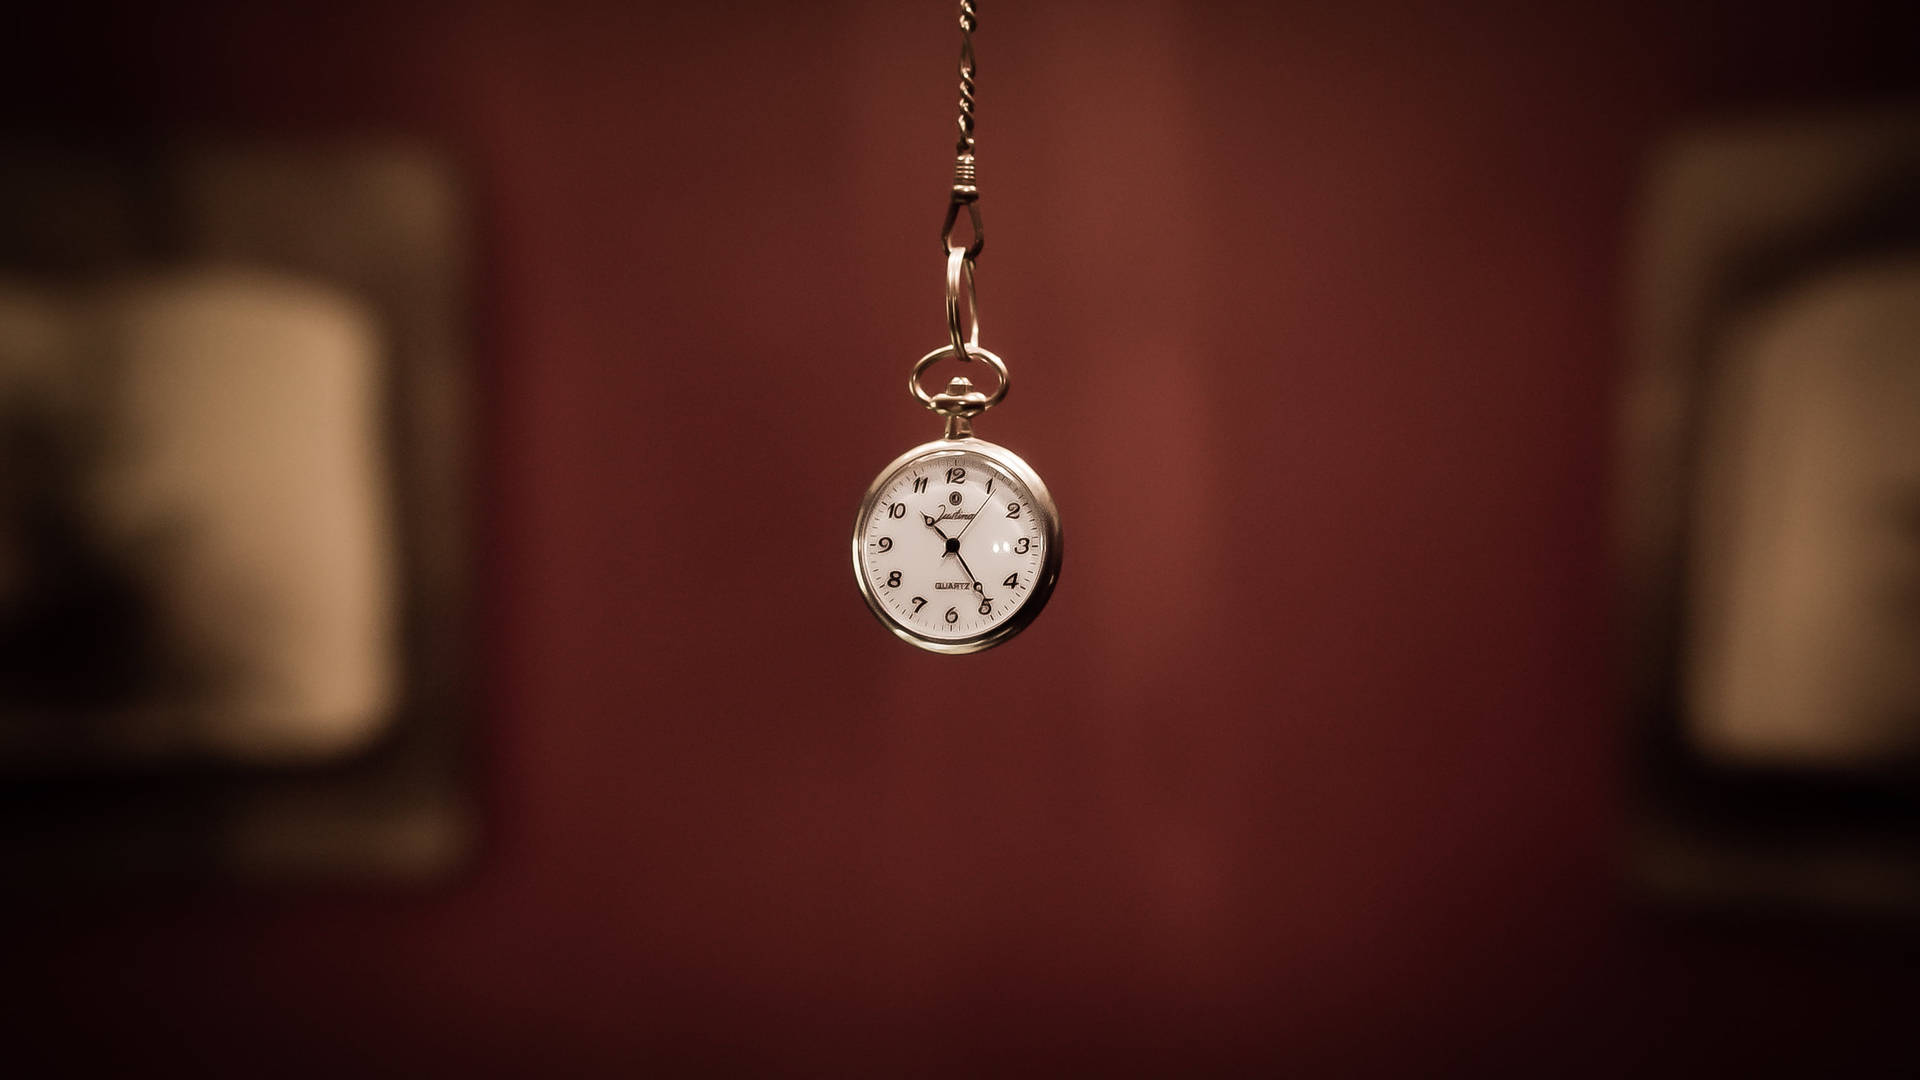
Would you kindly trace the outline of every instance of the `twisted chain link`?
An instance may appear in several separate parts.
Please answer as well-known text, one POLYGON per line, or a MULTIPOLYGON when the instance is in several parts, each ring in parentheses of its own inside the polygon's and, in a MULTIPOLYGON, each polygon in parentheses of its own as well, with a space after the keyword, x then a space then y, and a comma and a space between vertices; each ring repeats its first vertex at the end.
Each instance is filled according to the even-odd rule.
POLYGON ((948 261, 946 309, 952 348, 957 359, 968 361, 972 350, 979 347, 979 313, 975 283, 974 262, 984 247, 984 229, 979 205, 975 166, 975 82, 976 66, 972 35, 977 26, 976 0, 960 0, 958 23, 962 35, 958 68, 959 90, 956 154, 954 177, 942 229, 942 247, 948 261), (965 245, 955 243, 954 232, 963 206, 967 212, 973 235, 965 245), (963 333, 959 313, 963 281, 972 325, 970 333, 963 333))
POLYGON ((974 235, 966 248, 969 260, 977 257, 983 247, 984 233, 979 209, 975 157, 975 90, 976 64, 971 35, 977 27, 977 12, 975 0, 960 0, 959 25, 961 32, 961 47, 958 68, 959 95, 957 120, 958 136, 955 153, 955 165, 949 205, 942 230, 943 248, 950 252, 953 248, 953 232, 961 206, 967 207, 974 235))
POLYGON ((955 154, 971 157, 974 147, 974 93, 975 61, 971 36, 977 25, 977 14, 974 0, 961 0, 958 21, 962 36, 959 64, 959 110, 957 122, 959 133, 955 154))

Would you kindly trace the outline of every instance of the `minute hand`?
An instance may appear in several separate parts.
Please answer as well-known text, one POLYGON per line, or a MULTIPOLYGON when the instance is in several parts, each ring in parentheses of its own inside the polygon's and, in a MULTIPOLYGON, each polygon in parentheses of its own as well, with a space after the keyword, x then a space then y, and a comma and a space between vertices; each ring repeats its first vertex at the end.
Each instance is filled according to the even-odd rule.
POLYGON ((973 516, 967 520, 961 531, 955 537, 955 541, 963 537, 991 501, 992 498, 990 488, 993 479, 989 478, 989 490, 973 516))

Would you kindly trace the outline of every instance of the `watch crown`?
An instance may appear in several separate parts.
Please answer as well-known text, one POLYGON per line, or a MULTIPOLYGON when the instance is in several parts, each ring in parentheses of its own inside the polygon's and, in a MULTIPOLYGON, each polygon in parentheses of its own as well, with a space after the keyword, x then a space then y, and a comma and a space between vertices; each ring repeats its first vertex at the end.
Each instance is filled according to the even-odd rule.
POLYGON ((947 438, 962 438, 971 434, 971 417, 984 410, 988 400, 986 395, 972 389, 971 381, 965 377, 954 377, 943 392, 931 397, 930 406, 936 413, 947 417, 947 438))
POLYGON ((970 380, 964 377, 954 377, 944 391, 932 397, 933 410, 946 415, 971 415, 983 410, 987 399, 986 395, 973 390, 970 380))

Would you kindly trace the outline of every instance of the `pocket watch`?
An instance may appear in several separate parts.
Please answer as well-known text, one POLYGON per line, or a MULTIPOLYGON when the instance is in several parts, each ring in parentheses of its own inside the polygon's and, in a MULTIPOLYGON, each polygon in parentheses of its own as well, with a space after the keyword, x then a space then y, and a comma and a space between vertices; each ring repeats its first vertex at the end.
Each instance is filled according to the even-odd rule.
POLYGON ((1004 377, 992 398, 972 390, 970 380, 956 377, 941 395, 925 395, 917 380, 928 365, 955 353, 950 346, 928 354, 914 369, 913 390, 948 421, 945 437, 907 450, 879 473, 863 497, 853 528, 852 555, 857 582, 870 609, 897 637, 930 651, 955 654, 981 651, 1014 636, 1034 620, 1054 589, 1061 563, 1061 527, 1056 505, 1038 473, 1013 451, 973 436, 970 418, 1005 394, 1004 363, 984 349, 970 352, 1004 377))
POLYGON ((1061 528, 1057 509, 1041 477, 1013 451, 974 437, 972 419, 1004 400, 1010 385, 1006 363, 981 347, 974 264, 985 242, 975 180, 972 35, 977 21, 972 0, 961 0, 960 107, 954 176, 940 239, 946 256, 946 310, 949 344, 924 355, 913 367, 908 381, 911 395, 946 420, 943 438, 908 450, 879 473, 861 501, 852 532, 852 559, 857 584, 871 611, 896 637, 929 651, 954 654, 977 652, 1005 641, 1030 624, 1051 596, 1061 564, 1061 528), (954 377, 942 393, 929 396, 920 379, 933 364, 945 360, 984 363, 999 380, 990 395, 976 391, 966 377, 954 377), (955 229, 964 207, 971 230, 971 242, 956 242, 955 229), (963 337, 960 303, 964 288, 971 328, 963 337))

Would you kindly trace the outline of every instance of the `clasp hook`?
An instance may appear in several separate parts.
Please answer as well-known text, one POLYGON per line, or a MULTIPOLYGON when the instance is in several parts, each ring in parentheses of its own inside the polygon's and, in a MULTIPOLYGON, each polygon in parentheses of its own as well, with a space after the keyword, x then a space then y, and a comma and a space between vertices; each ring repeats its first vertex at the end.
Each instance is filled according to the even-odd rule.
POLYGON ((958 249, 964 251, 968 260, 977 259, 984 247, 984 230, 977 191, 972 184, 970 155, 967 155, 967 178, 964 187, 957 178, 944 220, 941 237, 943 250, 950 254, 958 249), (962 206, 967 209, 973 234, 970 242, 962 248, 953 243, 953 234, 962 206))

